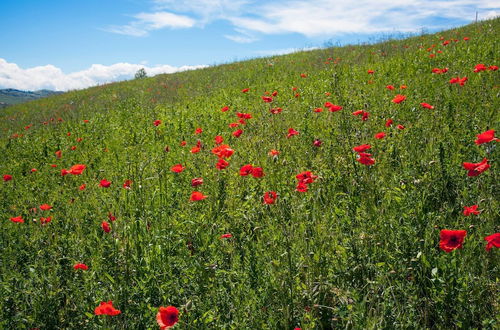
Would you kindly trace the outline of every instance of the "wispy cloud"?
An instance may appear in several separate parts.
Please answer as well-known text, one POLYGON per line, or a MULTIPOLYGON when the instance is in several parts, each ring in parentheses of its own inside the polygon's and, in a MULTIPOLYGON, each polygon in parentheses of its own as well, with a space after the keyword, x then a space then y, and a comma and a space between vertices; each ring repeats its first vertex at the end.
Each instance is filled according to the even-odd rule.
POLYGON ((228 18, 232 24, 240 28, 265 34, 299 33, 307 37, 326 36, 345 33, 374 33, 392 31, 411 32, 423 26, 431 28, 439 28, 446 27, 446 22, 453 20, 472 21, 475 16, 475 11, 479 10, 483 12, 500 7, 499 3, 486 0, 450 0, 446 1, 398 0, 358 0, 353 7, 352 1, 332 0, 317 0, 313 2, 302 0, 294 1, 277 1, 267 2, 256 11, 252 11, 252 15, 241 15, 228 18))
POLYGON ((26 69, 21 68, 17 64, 8 62, 0 57, 0 88, 13 88, 23 90, 33 90, 46 89, 63 91, 75 89, 80 89, 101 84, 129 79, 133 78, 135 73, 140 69, 144 68, 149 76, 151 76, 162 73, 170 73, 206 67, 206 65, 176 67, 168 65, 162 65, 149 67, 140 64, 122 63, 118 63, 108 66, 98 64, 94 64, 87 69, 80 71, 67 74, 57 67, 52 65, 39 66, 26 69))
POLYGON ((195 20, 187 16, 174 14, 169 12, 161 11, 162 12, 144 13, 140 13, 134 16, 135 20, 126 25, 120 26, 110 26, 104 29, 109 32, 139 37, 147 35, 150 31, 166 28, 189 28, 194 26, 196 22, 195 20))
POLYGON ((235 29, 235 32, 239 33, 238 34, 234 35, 224 35, 224 37, 235 42, 240 43, 251 43, 260 40, 252 34, 245 30, 239 29, 235 29))
POLYGON ((271 50, 260 50, 255 52, 256 55, 261 56, 265 56, 282 55, 287 54, 304 51, 319 49, 319 47, 308 47, 306 48, 290 48, 271 50))
MULTIPOLYGON (((489 18, 497 16, 500 5, 498 1, 492 0, 436 0, 432 1, 414 0, 358 0, 354 6, 352 0, 269 0, 265 2, 254 0, 153 0, 154 5, 152 9, 158 11, 166 10, 181 14, 171 14, 180 18, 165 17, 165 21, 173 25, 169 26, 189 28, 195 26, 202 27, 207 24, 219 20, 224 20, 233 24, 236 34, 225 34, 224 37, 239 43, 248 43, 259 39, 259 35, 298 33, 310 38, 315 37, 329 37, 345 33, 375 33, 395 31, 406 32, 415 31, 424 26, 428 28, 446 28, 449 24, 466 23, 475 19, 475 12, 479 11, 479 18, 489 18)), ((143 17, 136 15, 138 20, 121 27, 109 29, 108 31, 139 36, 146 35, 148 30, 145 25, 151 30, 162 28, 170 25, 152 24, 155 13, 143 17)))

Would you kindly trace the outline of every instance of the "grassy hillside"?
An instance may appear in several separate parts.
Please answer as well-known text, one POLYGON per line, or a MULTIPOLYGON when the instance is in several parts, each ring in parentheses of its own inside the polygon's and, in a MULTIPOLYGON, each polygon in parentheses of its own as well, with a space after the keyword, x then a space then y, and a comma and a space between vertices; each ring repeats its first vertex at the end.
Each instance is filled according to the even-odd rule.
POLYGON ((0 183, 0 328, 81 329, 127 328, 132 329, 158 328, 155 317, 160 306, 176 305, 180 312, 177 328, 277 329, 382 328, 500 328, 500 252, 496 246, 487 252, 485 237, 499 232, 498 141, 476 144, 477 135, 499 126, 499 53, 500 20, 496 19, 445 32, 378 44, 325 49, 228 64, 204 69, 107 85, 69 93, 7 108, 0 113, 0 175, 11 175, 0 183), (95 315, 95 307, 109 299, 121 313, 115 316, 95 315), (465 230, 466 238, 447 241, 444 230, 465 230), (469 175, 462 162, 478 163, 487 157, 488 163, 469 175), (215 136, 221 136, 233 152, 216 150, 215 136), (370 143, 369 155, 358 154, 352 148, 370 143), (464 215, 464 207, 478 205, 479 214, 464 215), (208 197, 197 201, 190 201, 196 191, 208 197), (174 172, 178 163, 186 169, 179 173, 174 172), (474 70, 477 64, 485 64, 486 70, 474 70), (73 269, 79 262, 89 269, 73 269))

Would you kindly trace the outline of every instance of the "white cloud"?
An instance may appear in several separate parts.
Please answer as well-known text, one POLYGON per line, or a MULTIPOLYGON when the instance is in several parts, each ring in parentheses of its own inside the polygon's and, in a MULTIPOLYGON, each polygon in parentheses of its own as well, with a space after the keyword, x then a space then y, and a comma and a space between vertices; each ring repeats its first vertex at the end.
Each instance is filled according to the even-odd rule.
POLYGON ((136 20, 124 26, 110 26, 104 29, 106 31, 121 34, 139 37, 147 35, 151 31, 166 28, 189 28, 194 26, 196 22, 195 20, 187 16, 179 15, 168 12, 160 11, 162 12, 146 13, 140 13, 134 16, 136 20))
POLYGON ((351 0, 317 0, 313 2, 304 0, 267 2, 257 9, 251 11, 252 16, 245 13, 228 18, 233 25, 246 30, 255 31, 264 34, 298 33, 307 37, 328 36, 345 33, 375 33, 397 31, 406 32, 415 31, 424 26, 431 28, 443 28, 435 19, 439 17, 441 21, 457 20, 472 21, 475 17, 475 11, 483 8, 500 7, 498 1, 495 5, 492 1, 472 0, 427 1, 419 0, 358 0, 354 6, 351 0))
POLYGON ((205 24, 218 19, 225 19, 228 17, 241 14, 247 11, 244 7, 248 5, 255 6, 255 1, 249 0, 153 0, 156 4, 156 9, 168 9, 176 12, 189 13, 195 15, 202 24, 205 24))
POLYGON ((495 18, 499 16, 500 16, 500 12, 494 11, 489 11, 484 14, 480 16, 483 19, 490 19, 495 18))
MULTIPOLYGON (((153 0, 155 5, 153 10, 167 10, 196 17, 196 26, 202 26, 217 20, 225 20, 232 24, 239 34, 224 34, 226 38, 241 43, 249 43, 258 39, 258 34, 278 34, 295 33, 310 37, 331 37, 335 35, 349 33, 365 33, 370 34, 384 32, 413 32, 425 27, 433 29, 449 27, 446 22, 457 21, 470 22, 475 19, 475 12, 478 11, 481 18, 495 17, 500 7, 500 3, 495 0, 358 0, 354 3, 350 0, 269 0, 264 2, 255 0, 153 0)), ((146 35, 135 29, 133 22, 124 32, 134 35, 146 35)))
POLYGON ((162 73, 170 73, 206 67, 206 65, 176 67, 168 65, 162 65, 149 67, 140 64, 118 63, 108 66, 98 64, 94 64, 87 69, 81 71, 65 74, 61 69, 51 65, 39 66, 26 69, 20 68, 17 64, 8 62, 0 57, 0 88, 13 88, 23 90, 34 90, 45 89, 63 91, 75 89, 80 89, 101 84, 133 78, 135 74, 140 68, 144 68, 149 76, 151 76, 162 73))

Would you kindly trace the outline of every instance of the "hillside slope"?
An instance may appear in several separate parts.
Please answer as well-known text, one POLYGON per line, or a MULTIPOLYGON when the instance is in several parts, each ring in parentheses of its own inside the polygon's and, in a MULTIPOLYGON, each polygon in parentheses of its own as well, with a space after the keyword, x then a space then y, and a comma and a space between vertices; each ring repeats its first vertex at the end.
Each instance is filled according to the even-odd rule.
POLYGON ((499 50, 500 19, 495 19, 444 32, 377 44, 331 48, 228 64, 204 69, 100 86, 6 108, 0 114, 1 137, 0 201, 0 328, 156 328, 157 307, 172 305, 180 309, 178 328, 276 329, 383 328, 496 328, 500 326, 498 235, 500 217, 497 142, 487 137, 475 144, 480 133, 499 127, 499 50), (121 313, 115 316, 94 315, 96 306, 109 299, 121 313), (73 269, 81 262, 89 269, 73 269))

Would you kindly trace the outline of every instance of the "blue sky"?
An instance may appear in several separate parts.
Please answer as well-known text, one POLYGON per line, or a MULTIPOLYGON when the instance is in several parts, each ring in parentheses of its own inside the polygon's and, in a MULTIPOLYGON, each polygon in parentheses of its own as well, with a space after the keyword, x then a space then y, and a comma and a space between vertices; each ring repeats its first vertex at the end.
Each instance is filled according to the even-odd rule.
POLYGON ((477 10, 481 19, 494 17, 500 15, 500 3, 496 0, 450 0, 432 1, 410 0, 359 0, 355 1, 329 0, 272 0, 264 1, 242 0, 88 0, 84 1, 34 0, 0 1, 0 88, 37 89, 43 88, 60 90, 77 89, 107 82, 131 78, 138 68, 144 67, 150 75, 187 69, 314 47, 321 47, 327 41, 344 44, 372 40, 381 35, 418 32, 423 28, 433 31, 471 23, 477 10))

